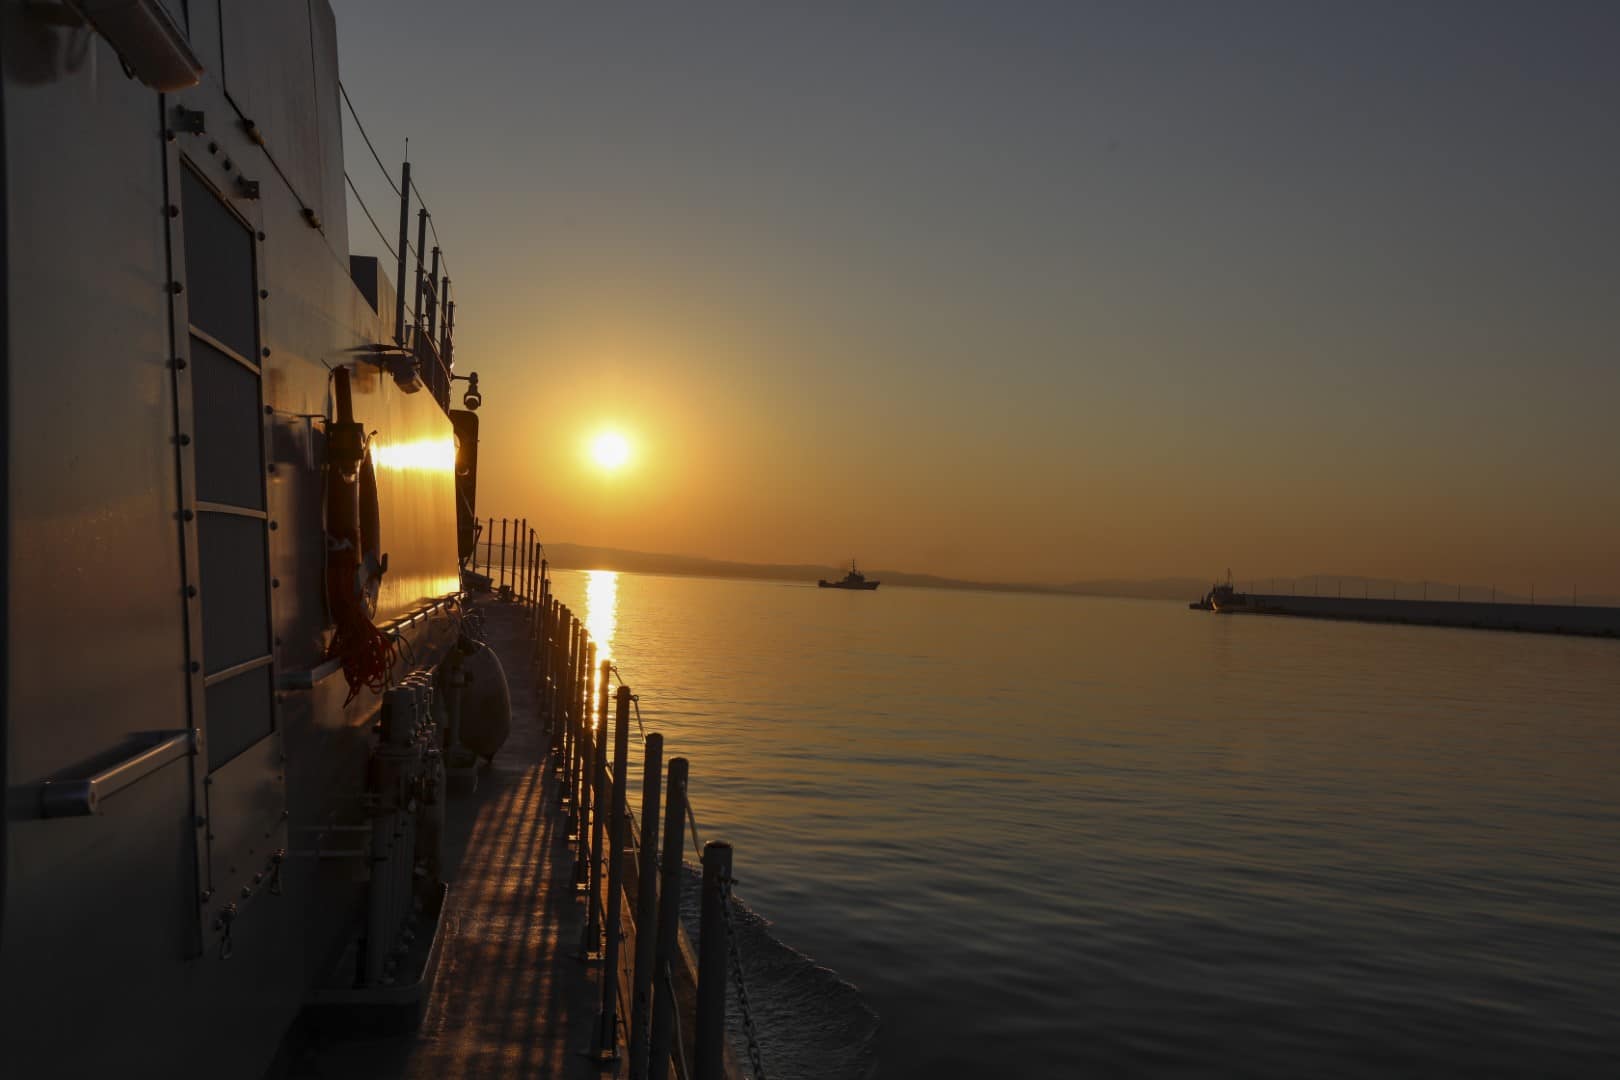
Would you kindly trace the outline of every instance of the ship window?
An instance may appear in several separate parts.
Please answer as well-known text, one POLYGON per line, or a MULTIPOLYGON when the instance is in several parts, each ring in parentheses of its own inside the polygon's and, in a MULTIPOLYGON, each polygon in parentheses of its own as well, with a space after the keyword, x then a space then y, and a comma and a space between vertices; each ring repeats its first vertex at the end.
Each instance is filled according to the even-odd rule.
POLYGON ((209 763, 215 770, 272 732, 273 726, 272 702, 273 687, 271 667, 262 666, 207 688, 205 692, 209 763))
POLYGON ((263 461, 259 375, 200 338, 193 336, 192 344, 196 487, 198 500, 258 509, 264 509, 263 461))
POLYGON ((257 358, 257 308, 252 231, 189 169, 180 169, 184 219, 186 300, 191 324, 211 336, 246 361, 257 358))
POLYGON ((266 523, 262 517, 204 510, 198 514, 199 553, 204 667, 205 674, 214 674, 270 653, 269 617, 266 584, 267 562, 266 523))

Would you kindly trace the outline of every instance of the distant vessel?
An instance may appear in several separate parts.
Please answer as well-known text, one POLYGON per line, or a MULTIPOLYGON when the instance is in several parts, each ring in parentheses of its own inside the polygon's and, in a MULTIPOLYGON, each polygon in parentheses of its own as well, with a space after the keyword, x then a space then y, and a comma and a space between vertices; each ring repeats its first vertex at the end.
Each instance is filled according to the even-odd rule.
POLYGON ((1209 591, 1197 601, 1189 603, 1189 609, 1224 612, 1252 610, 1248 596, 1235 590, 1229 569, 1226 582, 1213 584, 1209 591))
POLYGON ((818 587, 823 588, 829 588, 855 590, 875 590, 881 585, 879 581, 869 581, 857 569, 853 559, 851 569, 842 580, 835 582, 830 582, 824 579, 818 580, 818 587))

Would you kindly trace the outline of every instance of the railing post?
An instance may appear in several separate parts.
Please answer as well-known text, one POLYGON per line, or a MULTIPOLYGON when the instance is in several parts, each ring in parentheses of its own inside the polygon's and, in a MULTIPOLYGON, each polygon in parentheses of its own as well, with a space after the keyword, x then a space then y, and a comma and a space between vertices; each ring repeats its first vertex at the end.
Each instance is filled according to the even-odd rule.
POLYGON ((571 828, 570 840, 577 841, 579 821, 578 786, 579 726, 578 673, 582 660, 585 643, 584 627, 570 611, 570 620, 573 649, 564 685, 565 712, 568 735, 567 759, 565 767, 567 771, 571 828))
POLYGON ((508 520, 502 517, 501 542, 501 554, 499 574, 499 582, 495 590, 498 594, 505 584, 507 555, 507 534, 508 520))
POLYGON ((636 903, 634 921, 636 929, 635 957, 632 986, 632 1009, 629 1035, 630 1053, 629 1069, 632 1080, 642 1080, 646 1077, 656 938, 654 927, 657 909, 658 810, 662 769, 662 736, 657 732, 645 735, 636 903))
MULTIPOLYGON (((585 663, 582 668, 583 702, 580 725, 580 810, 575 878, 576 888, 588 894, 596 854, 592 844, 593 801, 596 775, 596 749, 590 683, 596 668, 597 645, 593 640, 587 646, 585 663)), ((595 905, 587 894, 587 934, 592 927, 590 913, 595 910, 595 905)), ((587 942, 586 953, 596 953, 596 941, 587 942)), ((599 932, 599 923, 594 928, 599 932)))
POLYGON ((568 825, 571 833, 573 825, 572 759, 573 745, 572 723, 568 689, 572 684, 572 672, 579 628, 567 606, 562 606, 559 613, 562 634, 566 636, 565 650, 559 658, 556 694, 555 713, 561 744, 561 754, 558 764, 562 781, 559 785, 559 803, 568 809, 568 825))
POLYGON ((653 969, 654 997, 647 1076, 651 1080, 667 1080, 674 1027, 680 1022, 673 989, 672 960, 677 950, 682 868, 682 848, 685 829, 688 760, 678 757, 670 760, 666 782, 658 921, 653 969))
POLYGON ((431 250, 431 267, 427 282, 427 291, 429 298, 426 310, 426 335, 431 343, 436 333, 437 315, 440 299, 438 287, 441 253, 439 246, 435 245, 431 250))
POLYGON ((527 565, 526 518, 514 519, 514 544, 517 549, 514 558, 513 589, 514 599, 521 603, 524 598, 523 584, 526 579, 527 565))
POLYGON ((423 321, 423 297, 426 274, 423 249, 426 245, 428 214, 424 206, 418 212, 418 238, 416 247, 415 298, 413 308, 413 331, 411 349, 413 356, 420 357, 421 348, 420 337, 423 321))
POLYGON ((404 285, 407 268, 409 215, 411 184, 410 164, 407 160, 402 165, 400 190, 401 196, 397 257, 395 323, 395 343, 403 348, 405 338, 404 316, 405 304, 405 292, 404 285))
POLYGON ((703 875, 702 881, 694 1047, 694 1080, 724 1080, 724 1064, 727 958, 727 912, 732 866, 732 846, 726 841, 709 841, 704 846, 702 858, 703 875))
POLYGON ((582 843, 587 835, 583 832, 585 808, 582 803, 583 771, 583 749, 581 743, 584 727, 581 714, 581 675, 586 662, 586 653, 589 637, 583 623, 574 615, 577 645, 568 685, 571 751, 569 767, 571 779, 570 790, 573 807, 574 832, 571 839, 582 843))
POLYGON ((585 951, 591 960, 601 956, 601 904, 600 893, 605 819, 609 812, 607 792, 608 707, 611 660, 602 660, 598 668, 598 718, 591 749, 593 798, 589 848, 590 856, 588 879, 589 898, 588 902, 585 951))
POLYGON ((485 577, 490 577, 492 568, 493 555, 494 533, 493 527, 494 521, 492 515, 488 522, 486 545, 485 577))
POLYGON ((547 721, 552 737, 552 768, 560 758, 561 732, 556 711, 556 674, 560 666, 562 649, 560 603, 552 597, 548 606, 547 639, 548 643, 543 686, 547 721))
POLYGON ((611 1060, 617 1057, 618 986, 622 904, 624 843, 626 824, 628 730, 630 706, 630 689, 620 684, 616 697, 613 754, 613 778, 609 812, 607 902, 605 933, 603 996, 600 1016, 598 1050, 601 1058, 611 1060))

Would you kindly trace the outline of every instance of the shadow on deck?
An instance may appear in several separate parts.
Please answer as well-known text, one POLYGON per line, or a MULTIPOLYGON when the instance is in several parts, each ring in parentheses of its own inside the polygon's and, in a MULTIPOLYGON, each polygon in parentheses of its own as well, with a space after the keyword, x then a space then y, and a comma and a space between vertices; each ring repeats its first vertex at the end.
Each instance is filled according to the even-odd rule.
POLYGON ((420 1029, 391 1036, 344 1038, 328 1034, 311 1036, 289 1074, 301 1078, 410 1078, 414 1080, 512 1077, 595 1078, 619 1076, 620 1068, 600 1067, 586 1057, 593 1045, 600 999, 600 967, 576 959, 584 930, 585 900, 572 886, 574 858, 548 757, 549 737, 540 729, 528 626, 522 607, 498 602, 481 602, 488 642, 503 662, 512 695, 513 724, 509 739, 492 764, 480 770, 477 792, 451 800, 445 840, 445 869, 450 888, 439 969, 420 1029))

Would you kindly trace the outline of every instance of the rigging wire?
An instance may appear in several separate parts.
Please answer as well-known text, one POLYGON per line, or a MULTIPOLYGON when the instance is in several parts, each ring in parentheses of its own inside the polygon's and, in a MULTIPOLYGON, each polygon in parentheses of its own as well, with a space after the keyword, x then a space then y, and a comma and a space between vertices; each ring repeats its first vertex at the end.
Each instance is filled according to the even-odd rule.
POLYGON ((350 189, 357 201, 364 214, 386 249, 397 261, 399 257, 398 253, 388 241, 369 210, 354 183, 345 170, 344 175, 350 189))
POLYGON ((363 139, 379 168, 395 194, 403 197, 398 185, 392 178, 382 161, 364 128, 342 82, 339 81, 340 92, 363 139))

